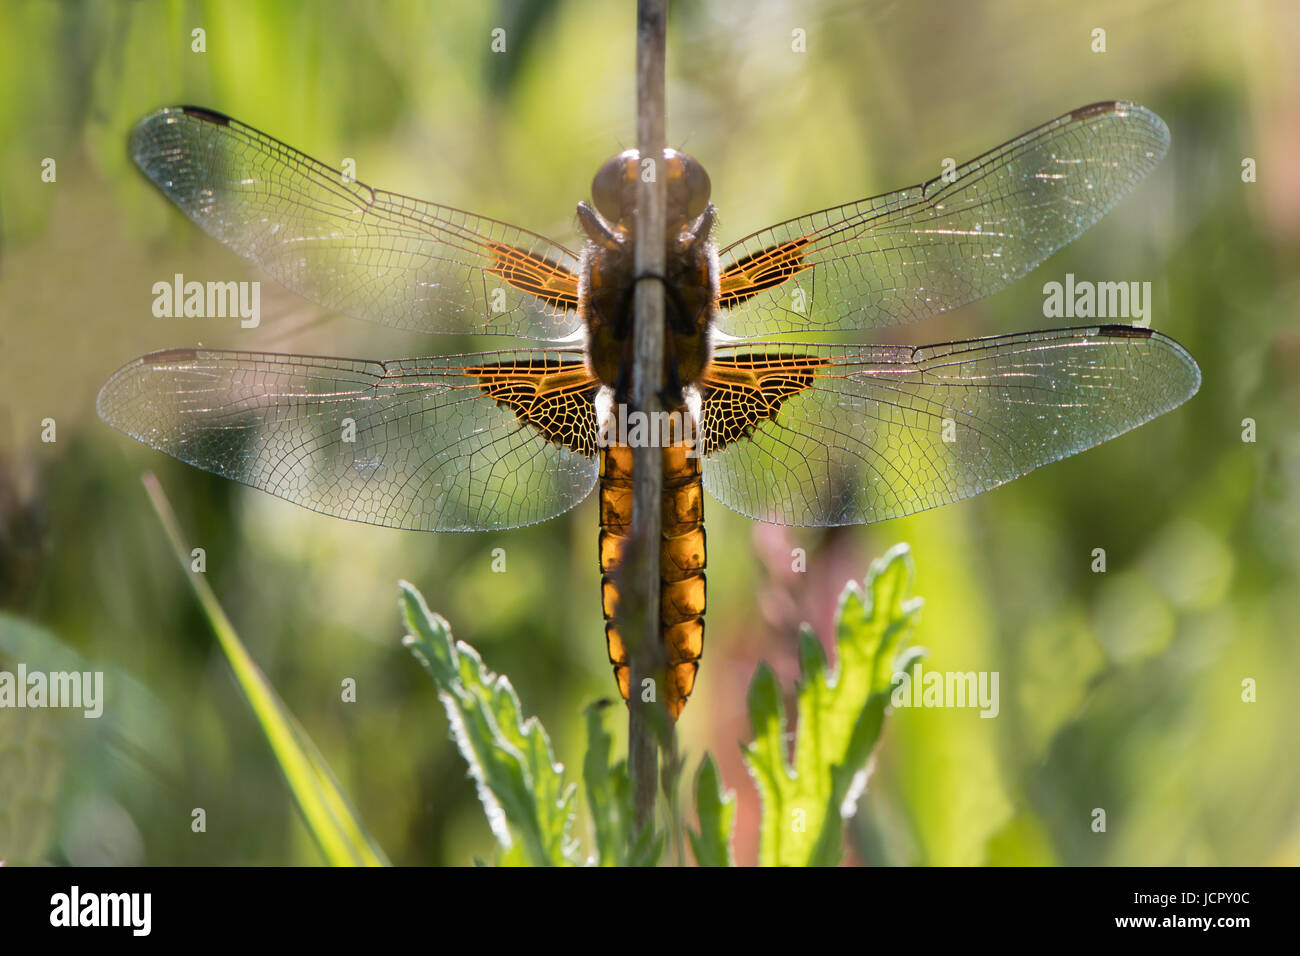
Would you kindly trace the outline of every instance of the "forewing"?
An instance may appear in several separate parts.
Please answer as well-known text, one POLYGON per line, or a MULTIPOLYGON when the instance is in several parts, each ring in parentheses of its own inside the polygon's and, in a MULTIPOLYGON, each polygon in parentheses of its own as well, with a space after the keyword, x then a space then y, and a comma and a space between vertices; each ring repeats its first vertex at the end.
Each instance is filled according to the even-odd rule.
POLYGON ((701 384, 703 485, 722 503, 750 517, 778 524, 817 526, 868 523, 917 512, 978 494, 1044 465, 1097 445, 1178 406, 1198 390, 1201 375, 1192 357, 1170 337, 1124 325, 1018 334, 921 347, 830 347, 764 344, 720 350, 701 384))
POLYGON ((179 349, 145 355, 120 369, 100 391, 97 410, 105 421, 147 445, 204 470, 265 491, 315 511, 366 523, 413 530, 462 531, 510 528, 545 520, 574 506, 589 493, 597 477, 594 396, 599 386, 572 352, 507 352, 383 362, 246 352, 179 349))
POLYGON ((502 334, 541 340, 561 340, 577 330, 577 260, 570 251, 528 230, 451 208, 372 188, 236 120, 197 107, 163 108, 139 122, 131 138, 131 155, 143 171, 187 216, 215 238, 295 292, 327 308, 399 328, 425 332, 502 334))
POLYGON ((941 176, 926 183, 803 216, 744 238, 722 250, 720 330, 737 337, 869 329, 913 322, 987 296, 1020 277, 1096 223, 1162 158, 1169 143, 1169 131, 1159 116, 1133 103, 1108 101, 1072 111, 954 169, 950 182, 941 176))

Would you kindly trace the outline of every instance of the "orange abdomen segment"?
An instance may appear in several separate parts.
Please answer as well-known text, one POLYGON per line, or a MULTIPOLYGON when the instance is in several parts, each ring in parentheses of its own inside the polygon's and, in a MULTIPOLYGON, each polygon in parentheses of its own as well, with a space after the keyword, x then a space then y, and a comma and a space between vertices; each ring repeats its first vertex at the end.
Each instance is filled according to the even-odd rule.
MULTIPOLYGON (((704 574, 706 555, 700 458, 687 456, 685 446, 675 445, 662 448, 664 476, 660 554, 660 638, 664 646, 668 684, 663 690, 666 705, 674 718, 678 717, 692 691, 703 645, 706 582, 704 574)), ((622 697, 628 698, 630 677, 627 652, 615 623, 619 595, 612 576, 621 559, 623 548, 631 534, 633 491, 633 449, 627 445, 613 445, 602 450, 599 491, 601 531, 599 541, 603 607, 608 653, 622 697)))

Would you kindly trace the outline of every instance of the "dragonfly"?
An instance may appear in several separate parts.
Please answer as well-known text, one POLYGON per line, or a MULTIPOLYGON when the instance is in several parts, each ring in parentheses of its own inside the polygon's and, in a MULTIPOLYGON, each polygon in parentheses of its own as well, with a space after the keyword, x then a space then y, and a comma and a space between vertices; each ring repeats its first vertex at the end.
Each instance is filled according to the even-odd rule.
MULTIPOLYGON (((1168 335, 1135 325, 1101 324, 920 345, 827 344, 827 335, 894 327, 942 313, 998 292, 1094 225, 1158 163, 1169 146, 1169 130, 1157 114, 1132 102, 1110 101, 1077 108, 918 185, 812 212, 720 246, 709 177, 696 159, 668 148, 659 159, 666 205, 665 330, 664 402, 692 426, 659 445, 664 469, 658 629, 668 667, 662 699, 676 720, 693 690, 703 649, 706 579, 703 489, 728 508, 760 521, 797 526, 864 525, 962 500, 1104 442, 1179 406, 1198 390, 1201 374, 1192 356, 1168 335)), ((632 347, 636 182, 646 166, 631 149, 602 164, 576 217, 584 242, 575 250, 518 226, 369 186, 243 123, 202 107, 174 107, 144 117, 131 134, 130 153, 145 175, 200 228, 288 288, 326 309, 407 331, 505 336, 506 350, 379 360, 195 348, 167 348, 129 361, 104 385, 96 404, 102 420, 151 448, 317 512, 385 527, 438 532, 498 531, 543 521, 573 508, 599 488, 599 562, 607 653, 623 698, 629 695, 629 656, 618 626, 617 570, 631 533, 634 441, 610 426, 626 410, 632 347)))

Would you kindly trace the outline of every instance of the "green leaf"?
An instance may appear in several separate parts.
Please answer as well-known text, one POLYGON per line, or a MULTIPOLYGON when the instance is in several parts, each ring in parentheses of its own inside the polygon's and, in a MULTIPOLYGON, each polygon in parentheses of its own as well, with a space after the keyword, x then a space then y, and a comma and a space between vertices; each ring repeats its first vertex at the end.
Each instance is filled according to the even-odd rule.
MULTIPOLYGON (((101 716, 83 723, 103 737, 99 745, 117 747, 126 758, 146 753, 152 765, 178 772, 181 762, 181 750, 165 705, 149 688, 123 669, 102 661, 89 659, 51 633, 25 620, 0 612, 0 665, 6 660, 25 663, 28 671, 102 673, 105 696, 99 702, 102 708, 101 716)), ((74 711, 80 718, 83 711, 74 711)))
POLYGON ((189 557, 177 520, 155 477, 146 474, 144 482, 155 509, 239 685, 249 703, 271 747, 299 811, 323 855, 331 865, 388 865, 386 857, 364 828, 316 746, 267 681, 240 639, 203 575, 189 571, 189 557))
POLYGON ((744 750, 745 761, 760 793, 762 809, 759 861, 761 865, 835 865, 841 857, 843 822, 855 812, 857 795, 865 784, 866 764, 879 737, 896 669, 911 666, 920 651, 914 649, 900 656, 900 647, 919 617, 921 601, 910 597, 914 573, 909 548, 901 543, 872 565, 862 588, 850 581, 841 598, 836 623, 837 669, 830 673, 820 641, 806 629, 800 636, 799 654, 801 677, 797 697, 797 729, 793 766, 787 759, 785 706, 774 674, 766 664, 760 665, 750 686, 749 709, 754 739, 744 750))
MULTIPOLYGON (((39 864, 58 841, 57 812, 64 787, 76 787, 78 774, 107 771, 91 769, 94 762, 110 760, 122 768, 118 772, 180 775, 182 766, 181 748, 176 736, 177 722, 150 689, 121 668, 99 660, 87 658, 49 632, 27 621, 0 611, 0 670, 14 671, 21 664, 29 674, 36 672, 84 675, 82 706, 57 710, 0 709, 0 863, 39 864)), ((24 693, 25 685, 19 681, 17 693, 24 693)))
POLYGON ((422 596, 411 584, 402 581, 400 604, 409 632, 403 641, 431 675, 447 714, 454 739, 466 761, 505 864, 558 865, 579 863, 578 848, 570 833, 574 812, 576 786, 565 781, 564 768, 555 761, 551 743, 541 723, 534 717, 522 721, 519 699, 507 678, 489 671, 473 647, 454 640, 447 620, 429 610, 422 596))
POLYGON ((734 866, 731 847, 736 808, 735 792, 724 791, 721 777, 711 756, 705 755, 696 776, 696 804, 700 827, 699 831, 687 830, 696 861, 699 866, 734 866))

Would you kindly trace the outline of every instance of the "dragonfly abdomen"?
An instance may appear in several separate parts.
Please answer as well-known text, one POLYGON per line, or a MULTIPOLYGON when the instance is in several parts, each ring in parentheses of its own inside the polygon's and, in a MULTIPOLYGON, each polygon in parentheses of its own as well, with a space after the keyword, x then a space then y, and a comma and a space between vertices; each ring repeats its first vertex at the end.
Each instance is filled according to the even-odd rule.
MULTIPOLYGON (((660 544, 660 601, 659 630, 666 666, 665 704, 674 718, 679 716, 693 688, 703 645, 706 581, 705 576, 706 552, 700 459, 688 454, 684 443, 663 447, 662 530, 660 544)), ((617 628, 618 589, 613 577, 632 529, 633 475, 633 449, 626 445, 612 445, 601 450, 600 485, 600 565, 602 573, 602 598, 608 654, 621 695, 627 700, 630 689, 630 673, 626 648, 617 628)))

